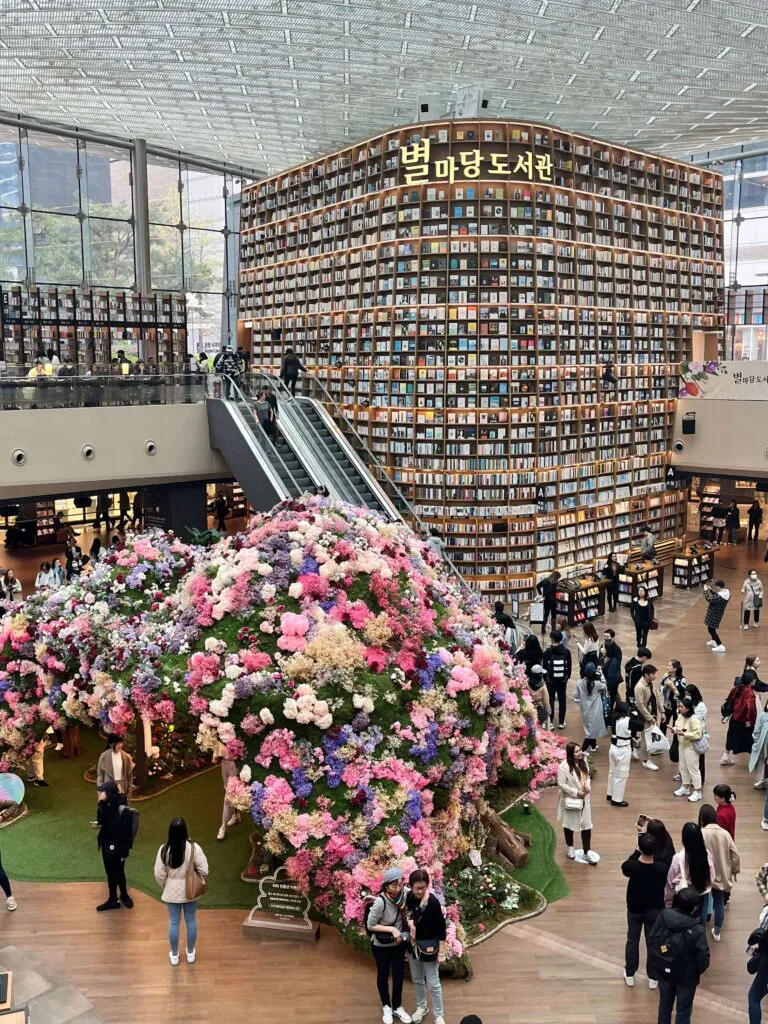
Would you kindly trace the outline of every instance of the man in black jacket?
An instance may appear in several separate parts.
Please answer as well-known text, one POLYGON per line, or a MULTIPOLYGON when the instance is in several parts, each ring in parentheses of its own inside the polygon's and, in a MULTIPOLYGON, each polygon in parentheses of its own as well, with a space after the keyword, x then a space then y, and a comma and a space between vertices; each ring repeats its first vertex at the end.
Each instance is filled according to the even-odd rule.
POLYGON ((538 583, 536 588, 538 593, 543 598, 544 612, 541 628, 541 635, 545 634, 548 617, 550 620, 550 624, 554 627, 556 620, 556 597, 557 589, 560 577, 560 573, 555 571, 538 583))
POLYGON ((629 704, 634 703, 634 690, 642 675, 642 667, 652 658, 652 652, 646 647, 638 647, 636 657, 632 658, 626 663, 624 671, 626 683, 626 699, 629 704))
POLYGON ((646 967, 650 989, 658 988, 658 977, 651 954, 650 934, 659 914, 664 908, 664 894, 668 869, 666 863, 655 860, 657 846, 655 838, 647 833, 639 833, 637 841, 638 849, 623 863, 621 869, 624 876, 628 878, 627 889, 627 931, 624 978, 627 986, 634 987, 634 977, 639 965, 639 946, 641 931, 645 931, 647 955, 646 967))
POLYGON ((572 670, 572 660, 570 651, 563 643, 563 636, 561 631, 553 629, 550 635, 551 646, 543 653, 543 665, 546 675, 546 683, 552 711, 552 724, 554 728, 555 696, 559 702, 559 728, 564 729, 566 725, 566 694, 567 686, 572 670))
POLYGON ((133 908, 133 900, 128 894, 125 873, 125 862, 133 845, 132 812, 126 808, 126 797, 119 793, 117 784, 111 779, 97 787, 97 791, 105 795, 105 799, 99 801, 97 812, 98 832, 97 845, 102 854, 108 885, 109 895, 108 900, 97 907, 99 912, 120 908, 121 905, 129 909, 133 908))
POLYGON ((651 932, 651 956, 659 978, 660 998, 658 1017, 658 1024, 671 1024, 673 1005, 677 999, 676 1024, 690 1024, 695 993, 700 977, 709 968, 710 956, 705 930, 700 920, 700 896, 694 887, 686 887, 675 894, 672 907, 661 911, 651 932))

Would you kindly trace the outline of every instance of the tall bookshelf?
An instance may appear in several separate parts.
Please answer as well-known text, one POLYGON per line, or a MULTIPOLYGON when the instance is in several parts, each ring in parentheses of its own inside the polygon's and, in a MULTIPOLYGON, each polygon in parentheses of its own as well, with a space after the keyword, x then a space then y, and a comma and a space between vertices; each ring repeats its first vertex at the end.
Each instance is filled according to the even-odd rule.
POLYGON ((120 348, 156 360, 161 368, 180 366, 187 352, 187 323, 186 296, 182 293, 157 292, 146 295, 129 291, 101 289, 84 290, 67 287, 44 286, 0 285, 0 358, 10 373, 32 364, 38 352, 53 349, 62 362, 69 356, 84 372, 93 364, 105 367, 120 348))
POLYGON ((508 122, 461 121, 404 127, 264 180, 243 191, 238 339, 253 349, 253 365, 275 368, 290 345, 319 376, 426 521, 442 530, 457 566, 481 589, 499 598, 530 597, 536 579, 556 566, 563 571, 636 548, 641 526, 648 524, 660 540, 682 538, 685 512, 684 493, 664 489, 680 362, 690 356, 692 330, 722 328, 723 177, 711 171, 543 126, 508 122))

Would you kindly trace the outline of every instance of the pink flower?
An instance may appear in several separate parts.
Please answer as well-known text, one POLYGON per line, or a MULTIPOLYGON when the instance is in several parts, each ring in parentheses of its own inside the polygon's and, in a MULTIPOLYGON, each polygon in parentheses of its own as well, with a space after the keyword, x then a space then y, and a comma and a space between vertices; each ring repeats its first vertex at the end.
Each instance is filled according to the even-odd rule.
POLYGON ((396 835, 389 838, 389 845, 396 857, 400 857, 406 854, 408 850, 408 845, 401 835, 396 835))

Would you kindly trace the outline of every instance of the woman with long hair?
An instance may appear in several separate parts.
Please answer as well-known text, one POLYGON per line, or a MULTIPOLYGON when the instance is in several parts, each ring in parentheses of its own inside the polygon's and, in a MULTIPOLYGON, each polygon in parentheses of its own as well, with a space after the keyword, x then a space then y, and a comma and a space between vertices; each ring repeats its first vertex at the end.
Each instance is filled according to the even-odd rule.
POLYGON ((662 678, 660 687, 664 713, 662 724, 662 728, 666 736, 668 728, 673 732, 669 753, 670 759, 673 763, 679 763, 679 749, 678 738, 674 731, 674 722, 677 712, 677 701, 685 695, 685 689, 686 681, 681 662, 676 659, 671 659, 668 664, 667 669, 662 678))
POLYGON ((591 787, 588 763, 580 746, 571 740, 566 746, 566 759, 559 764, 557 776, 559 795, 557 818, 562 825, 567 848, 567 857, 580 863, 597 864, 601 858, 591 847, 592 822, 590 797, 591 787), (577 830, 581 833, 582 849, 577 852, 574 849, 574 834, 577 830))
POLYGON ((691 803, 701 800, 701 790, 702 784, 699 766, 699 755, 694 746, 702 740, 703 732, 701 723, 694 713, 694 705, 690 697, 685 697, 678 701, 678 716, 675 721, 674 732, 679 739, 681 785, 673 794, 678 797, 687 797, 691 803))
POLYGON ((543 665, 543 651, 539 639, 535 634, 531 633, 525 639, 524 643, 514 654, 513 659, 516 663, 524 665, 529 681, 531 678, 533 665, 543 665))
POLYGON ((714 920, 712 932, 713 940, 719 943, 721 930, 725 917, 725 910, 733 887, 736 883, 740 868, 740 856, 732 836, 717 820, 715 808, 709 804, 702 804, 699 814, 699 823, 705 845, 713 860, 715 867, 715 873, 712 878, 712 893, 714 913, 714 920))
POLYGON ((434 1024, 445 1024, 442 992, 439 974, 439 964, 445 962, 447 929, 442 907, 436 896, 429 892, 430 881, 428 872, 422 868, 410 873, 406 905, 411 941, 408 956, 411 977, 417 999, 417 1007, 411 1018, 414 1024, 418 1024, 428 1014, 427 987, 431 995, 434 1024))
POLYGON ((597 750, 597 740, 606 733, 605 719, 603 708, 603 700, 607 692, 607 686, 603 679, 598 676, 598 670, 595 664, 590 661, 585 664, 582 677, 577 681, 575 694, 582 718, 585 738, 581 748, 586 751, 591 748, 597 750))
POLYGON ((704 925, 712 910, 711 885, 716 875, 715 866, 711 855, 705 845, 700 826, 693 822, 687 822, 682 829, 682 848, 673 858, 668 875, 665 890, 665 905, 670 908, 675 893, 684 887, 693 886, 701 898, 701 920, 704 925))
POLYGON ((186 929, 186 958, 188 963, 195 963, 196 956, 197 924, 196 920, 197 900, 188 899, 186 885, 187 873, 191 860, 194 864, 194 872, 203 879, 207 878, 209 871, 208 862, 200 846, 189 841, 187 826, 184 818, 176 817, 170 822, 167 841, 158 851, 154 868, 155 879, 162 888, 161 900, 166 903, 169 915, 169 958, 172 965, 179 965, 179 943, 181 918, 183 913, 186 929))
POLYGON ((632 601, 630 607, 630 613, 635 625, 637 646, 642 647, 647 646, 648 633, 654 617, 654 605, 648 594, 647 588, 643 585, 639 585, 637 589, 637 595, 632 601))
POLYGON ((606 589, 606 593, 609 612, 616 612, 618 606, 619 586, 619 576, 621 567, 614 552, 611 552, 601 573, 602 577, 608 581, 606 589))
POLYGON ((731 708, 724 752, 720 760, 720 765, 731 765, 735 763, 732 755, 742 753, 751 753, 753 742, 753 731, 757 716, 757 705, 754 686, 757 680, 756 672, 752 669, 745 669, 741 677, 736 677, 727 698, 731 708))
POLYGON ((675 855, 674 843, 663 822, 659 819, 651 819, 647 821, 645 830, 656 839, 657 849, 657 853, 655 859, 663 862, 670 866, 675 855))
POLYGON ((590 662, 597 666, 599 659, 599 641, 597 632, 593 624, 589 621, 585 621, 582 628, 585 638, 583 642, 577 642, 580 662, 580 670, 583 676, 584 674, 585 665, 590 662))
POLYGON ((624 793, 631 763, 631 751, 632 735, 630 727, 629 708, 624 702, 618 701, 615 706, 612 721, 612 727, 611 746, 609 752, 609 771, 607 783, 607 798, 613 806, 624 807, 629 805, 624 799, 624 793))

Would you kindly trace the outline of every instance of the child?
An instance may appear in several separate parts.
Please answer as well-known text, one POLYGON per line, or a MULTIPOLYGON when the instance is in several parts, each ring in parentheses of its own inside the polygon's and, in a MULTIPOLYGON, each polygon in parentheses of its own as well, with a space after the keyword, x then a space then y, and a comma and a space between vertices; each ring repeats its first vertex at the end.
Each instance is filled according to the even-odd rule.
POLYGON ((716 823, 728 832, 731 836, 735 841, 736 810, 733 805, 736 795, 729 785, 725 784, 719 784, 714 787, 713 791, 716 807, 716 823))

